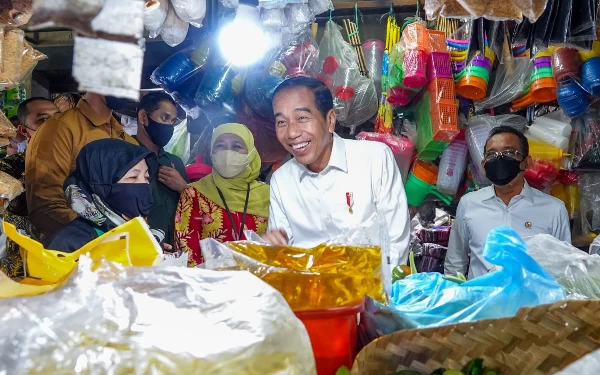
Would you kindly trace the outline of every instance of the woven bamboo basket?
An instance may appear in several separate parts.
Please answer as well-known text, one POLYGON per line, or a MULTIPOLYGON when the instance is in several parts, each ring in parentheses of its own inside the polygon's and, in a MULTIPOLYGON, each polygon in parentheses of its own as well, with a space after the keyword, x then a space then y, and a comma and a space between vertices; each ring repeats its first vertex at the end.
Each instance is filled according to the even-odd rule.
POLYGON ((600 347, 600 300, 570 300, 548 305, 542 305, 531 308, 522 308, 515 317, 456 324, 442 327, 401 331, 381 337, 367 345, 357 356, 352 373, 363 375, 387 375, 402 370, 414 370, 427 374, 441 367, 449 369, 462 369, 473 358, 483 358, 485 367, 501 370, 505 375, 543 375, 555 373, 585 355, 600 347))

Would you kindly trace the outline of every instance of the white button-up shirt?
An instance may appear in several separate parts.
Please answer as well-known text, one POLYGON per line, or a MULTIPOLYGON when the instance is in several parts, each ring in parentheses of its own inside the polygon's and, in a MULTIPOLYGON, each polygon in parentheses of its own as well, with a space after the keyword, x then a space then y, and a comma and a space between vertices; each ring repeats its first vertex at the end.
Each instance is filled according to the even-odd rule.
POLYGON ((376 213, 385 220, 391 244, 390 255, 390 266, 407 263, 410 232, 410 223, 407 202, 400 172, 389 147, 382 143, 371 141, 346 140, 334 134, 332 154, 327 167, 320 173, 313 173, 305 166, 292 159, 275 172, 271 180, 269 230, 284 229, 292 245, 309 248, 329 240, 346 230, 356 228, 369 219, 376 213), (353 204, 351 213, 347 201, 347 193, 353 193, 353 204))
POLYGON ((483 258, 482 250, 491 229, 500 226, 511 227, 523 238, 541 234, 549 234, 562 241, 571 242, 570 225, 567 211, 562 201, 531 187, 525 182, 524 188, 520 194, 512 198, 507 206, 496 194, 493 186, 487 187, 475 192, 470 193, 461 198, 457 211, 456 219, 453 223, 445 263, 445 274, 454 275, 458 272, 465 273, 468 265, 469 269, 468 279, 480 276, 489 272, 493 266, 483 258), (469 253, 471 254, 469 266, 469 253))

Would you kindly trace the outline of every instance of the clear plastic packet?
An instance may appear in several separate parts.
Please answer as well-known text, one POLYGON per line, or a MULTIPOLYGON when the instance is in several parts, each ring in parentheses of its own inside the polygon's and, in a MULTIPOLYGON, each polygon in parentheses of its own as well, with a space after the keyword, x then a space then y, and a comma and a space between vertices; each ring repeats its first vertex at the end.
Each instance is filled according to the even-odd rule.
POLYGON ((130 373, 133 369, 142 373, 198 373, 218 375, 231 374, 316 374, 315 363, 309 336, 304 326, 276 290, 246 272, 222 272, 182 267, 126 267, 110 262, 93 263, 88 257, 81 257, 77 271, 53 291, 34 297, 0 299, 0 313, 6 335, 0 338, 0 372, 15 374, 46 373, 130 373), (208 334, 228 340, 207 340, 189 347, 179 339, 165 339, 168 335, 198 337, 208 334), (36 336, 40 340, 31 340, 27 338, 36 336))
POLYGON ((309 8, 308 4, 302 3, 296 3, 292 4, 288 4, 284 9, 284 12, 286 17, 287 23, 287 27, 291 29, 292 32, 299 32, 309 25, 314 19, 314 15, 309 8))
POLYGON ((573 128, 575 141, 575 145, 572 152, 571 165, 573 169, 579 169, 583 170, 590 169, 596 169, 600 168, 600 122, 598 119, 598 111, 594 109, 586 113, 582 116, 572 119, 571 123, 573 128))
POLYGON ((496 107, 510 102, 518 97, 526 88, 529 82, 529 78, 531 74, 531 62, 527 57, 522 57, 509 60, 500 65, 496 71, 493 85, 487 98, 483 100, 473 102, 477 111, 496 107))
POLYGON ((413 141, 405 137, 400 137, 389 134, 385 134, 365 132, 360 132, 355 139, 360 140, 376 141, 384 143, 389 146, 393 154, 402 176, 402 180, 406 181, 414 155, 415 145, 413 141))
POLYGON ((206 0, 171 0, 171 4, 180 19, 183 21, 191 23, 198 25, 201 25, 204 18, 206 14, 206 0))
POLYGON ((144 52, 140 45, 113 41, 76 36, 74 46, 73 76, 78 82, 80 91, 90 92, 138 100, 140 87, 144 52))
POLYGON ((510 0, 514 6, 518 8, 524 16, 532 22, 536 22, 542 15, 545 11, 548 0, 510 0))
POLYGON ((27 27, 32 30, 58 26, 65 26, 76 30, 86 35, 95 35, 90 24, 102 9, 106 0, 33 0, 33 15, 27 27))
MULTIPOLYGON (((354 95, 349 103, 343 102, 347 106, 349 110, 344 120, 339 120, 339 124, 350 129, 350 134, 353 135, 357 126, 361 125, 376 115, 379 107, 379 103, 377 99, 377 93, 374 82, 372 79, 360 76, 355 82, 355 91, 354 95)), ((340 101, 340 97, 335 99, 340 101)))
POLYGON ((586 172, 580 174, 579 182, 580 210, 582 229, 584 235, 591 233, 600 234, 600 173, 596 172, 586 172))
POLYGON ((201 111, 205 112, 210 117, 210 113, 226 110, 233 110, 235 107, 235 97, 233 89, 233 81, 237 73, 231 66, 227 65, 212 67, 205 72, 201 82, 197 89, 195 96, 195 101, 201 111))
POLYGON ((7 88, 14 87, 18 82, 20 76, 24 49, 24 32, 19 29, 12 29, 4 32, 4 39, 2 45, 2 69, 0 73, 0 88, 7 88))
POLYGON ((308 5, 310 9, 313 16, 316 16, 323 13, 328 11, 333 8, 333 4, 331 0, 308 0, 308 5))
POLYGON ((250 73, 247 78, 244 89, 244 98, 249 107, 259 115, 265 118, 273 118, 272 100, 274 91, 283 80, 280 76, 272 75, 262 68, 250 73))
POLYGON ((434 19, 440 15, 447 18, 477 18, 484 17, 487 19, 498 21, 509 20, 522 21, 522 16, 521 11, 510 1, 488 0, 425 0, 425 8, 427 19, 434 19))
POLYGON ((565 242, 563 242, 548 234, 539 234, 526 239, 527 247, 527 253, 555 279, 565 290, 568 299, 600 299, 600 256, 588 254, 576 248, 565 242))
POLYGON ((118 0, 105 0, 104 6, 97 16, 91 22, 92 30, 97 33, 102 33, 130 37, 136 40, 142 37, 144 29, 144 6, 143 0, 130 0, 126 1, 118 0))
POLYGON ((29 76, 33 71, 37 65, 38 62, 47 59, 46 55, 35 49, 26 41, 24 41, 24 49, 21 66, 20 72, 16 82, 21 82, 29 76))
POLYGON ((166 19, 160 31, 160 34, 162 38, 169 46, 174 47, 182 43, 186 38, 189 26, 190 24, 180 19, 172 6, 170 6, 167 15, 166 19))
POLYGON ((8 174, 0 171, 0 213, 4 211, 8 206, 10 202, 24 192, 24 189, 22 183, 8 174))
POLYGON ((265 27, 278 28, 282 28, 286 24, 286 20, 284 10, 279 8, 273 8, 269 9, 263 8, 260 12, 262 22, 265 27))
POLYGON ((309 27, 305 27, 300 33, 286 33, 283 37, 281 46, 274 55, 274 60, 269 69, 273 69, 277 71, 282 71, 281 75, 286 78, 302 75, 315 77, 319 70, 319 50, 316 42, 313 38, 309 27))
POLYGON ((14 26, 18 27, 27 24, 32 15, 33 0, 0 0, 0 25, 14 26))
POLYGON ((144 10, 144 26, 146 30, 152 33, 157 33, 160 29, 164 23, 166 19, 169 7, 169 0, 146 0, 144 10))

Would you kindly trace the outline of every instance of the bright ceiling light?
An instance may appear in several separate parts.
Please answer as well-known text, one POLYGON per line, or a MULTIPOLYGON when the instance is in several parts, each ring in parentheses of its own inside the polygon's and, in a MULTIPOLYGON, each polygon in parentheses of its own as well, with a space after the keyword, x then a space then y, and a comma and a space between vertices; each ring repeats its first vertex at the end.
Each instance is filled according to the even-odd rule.
POLYGON ((257 7, 240 2, 235 18, 233 21, 223 26, 219 36, 219 42, 221 50, 225 58, 234 65, 241 66, 253 64, 263 56, 267 47, 267 40, 260 23, 259 14, 257 7))

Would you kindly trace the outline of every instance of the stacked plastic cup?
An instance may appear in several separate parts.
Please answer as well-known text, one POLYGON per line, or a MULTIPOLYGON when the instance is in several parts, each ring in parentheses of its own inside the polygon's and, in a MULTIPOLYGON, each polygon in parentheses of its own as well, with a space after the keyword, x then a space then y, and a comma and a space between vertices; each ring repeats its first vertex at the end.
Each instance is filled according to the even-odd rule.
POLYGON ((427 84, 427 61, 428 55, 431 51, 431 46, 425 25, 419 22, 414 22, 407 25, 403 31, 402 36, 406 49, 402 66, 403 72, 403 78, 402 82, 405 87, 414 89, 421 88, 427 84))
POLYGON ((477 100, 483 99, 486 96, 487 88, 493 63, 488 57, 477 53, 473 58, 468 66, 460 73, 456 77, 458 80, 456 90, 458 94, 468 99, 477 100))
POLYGON ((559 83, 559 86, 557 94, 558 103, 563 110, 564 114, 569 117, 574 117, 579 116, 586 112, 589 106, 589 101, 585 91, 574 81, 570 79, 565 79, 559 83))
POLYGON ((454 195, 456 194, 462 180, 467 163, 468 144, 462 140, 455 140, 449 144, 442 154, 438 171, 437 188, 438 192, 445 194, 454 195))
POLYGON ((468 126, 466 133, 466 138, 470 157, 474 171, 473 176, 478 185, 491 185, 490 181, 485 177, 485 173, 481 164, 484 159, 484 155, 485 145, 489 137, 490 131, 491 129, 489 125, 485 123, 473 123, 468 126))
POLYGON ((592 57, 583 63, 582 68, 582 75, 583 85, 586 89, 590 93, 595 96, 600 96, 600 57, 592 57))

